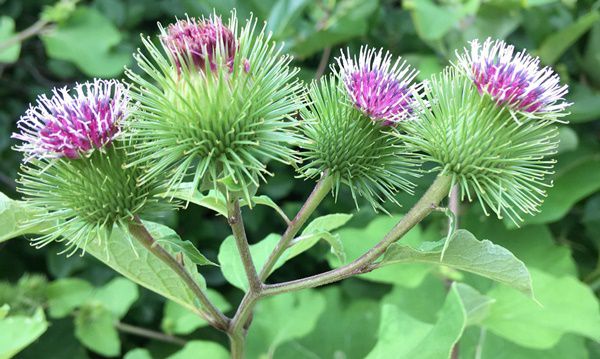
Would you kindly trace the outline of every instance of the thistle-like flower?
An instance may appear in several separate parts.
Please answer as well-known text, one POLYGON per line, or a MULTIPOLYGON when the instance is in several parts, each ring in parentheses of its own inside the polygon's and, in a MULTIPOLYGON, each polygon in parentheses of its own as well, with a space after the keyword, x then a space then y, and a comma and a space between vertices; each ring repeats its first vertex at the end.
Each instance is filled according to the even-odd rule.
POLYGON ((302 143, 300 152, 304 164, 299 170, 305 178, 317 178, 326 170, 334 179, 334 190, 336 196, 342 184, 349 187, 356 203, 358 196, 362 196, 376 209, 383 209, 381 203, 387 200, 396 203, 395 194, 401 190, 411 193, 414 185, 409 178, 418 176, 418 161, 414 154, 407 149, 402 140, 393 135, 397 131, 394 126, 386 126, 380 121, 374 121, 354 105, 344 84, 335 76, 329 76, 312 83, 306 96, 307 106, 301 110, 302 122, 301 130, 307 141, 302 143))
MULTIPOLYGON (((545 188, 552 185, 546 177, 553 173, 555 160, 551 158, 556 152, 558 145, 558 131, 552 119, 532 118, 519 111, 513 112, 504 106, 498 106, 497 99, 479 92, 480 88, 473 85, 472 79, 452 67, 431 78, 424 90, 427 107, 423 104, 419 119, 401 124, 406 133, 399 134, 413 150, 425 152, 425 159, 438 164, 435 169, 452 176, 454 184, 460 185, 462 197, 471 201, 477 197, 486 213, 488 207, 500 218, 506 216, 517 224, 522 220, 522 214, 536 214, 546 194, 545 188)), ((554 116, 562 115, 558 111, 554 116)))
POLYGON ((191 63, 198 68, 203 69, 208 65, 212 71, 215 71, 217 66, 217 51, 223 55, 226 65, 232 68, 237 49, 237 41, 231 29, 223 25, 220 17, 214 16, 210 18, 198 20, 194 18, 188 18, 184 20, 179 20, 175 23, 168 26, 166 31, 162 29, 161 41, 170 54, 172 61, 181 67, 181 61, 185 61, 191 58, 191 63))
POLYGON ((413 116, 414 101, 413 94, 419 91, 419 85, 411 85, 418 72, 412 68, 398 57, 392 64, 393 55, 388 52, 383 53, 383 49, 375 49, 362 46, 358 58, 350 55, 349 49, 336 59, 340 69, 335 69, 344 85, 353 104, 366 115, 375 121, 380 121, 387 126, 409 118, 413 116))
POLYGON ((135 85, 131 96, 140 104, 135 113, 135 121, 130 121, 130 130, 136 143, 134 152, 140 159, 133 164, 146 163, 148 173, 145 180, 155 177, 169 177, 169 189, 174 193, 182 182, 189 179, 193 184, 190 188, 218 188, 219 184, 238 190, 248 199, 252 187, 259 185, 259 179, 265 179, 267 160, 274 160, 290 163, 296 160, 292 148, 299 140, 292 130, 296 122, 291 116, 300 106, 297 96, 300 86, 294 78, 298 70, 289 67, 291 59, 281 54, 281 47, 271 42, 264 30, 256 31, 256 20, 249 20, 242 29, 238 30, 236 17, 233 13, 226 27, 216 15, 207 20, 188 19, 162 30, 161 40, 163 51, 154 46, 148 38, 143 39, 149 58, 142 51, 136 55, 138 65, 153 81, 149 81, 132 71, 126 73, 135 85), (174 35, 178 30, 185 34, 185 41, 181 41, 174 35), (202 61, 211 66, 201 66, 202 61))
POLYGON ((36 106, 31 105, 17 125, 21 132, 16 134, 12 137, 24 142, 17 149, 26 153, 26 161, 32 157, 41 157, 50 158, 67 157, 73 159, 88 155, 96 149, 100 149, 109 144, 119 133, 118 123, 128 115, 128 96, 125 87, 116 81, 95 80, 95 81, 76 86, 73 93, 66 88, 54 89, 53 94, 49 99, 45 94, 39 97, 36 106))
POLYGON ((481 45, 477 39, 470 42, 470 50, 465 48, 462 55, 457 52, 459 68, 472 80, 480 93, 489 95, 497 104, 508 107, 512 114, 519 113, 527 117, 545 118, 554 120, 567 114, 564 110, 570 105, 564 98, 568 91, 567 85, 561 85, 559 76, 549 67, 540 68, 540 59, 530 55, 524 50, 514 55, 514 46, 508 45, 503 41, 489 38, 481 45))
POLYGON ((46 234, 33 242, 39 247, 55 240, 67 242, 67 251, 74 252, 79 248, 85 249, 86 243, 93 238, 107 239, 115 224, 124 226, 135 215, 139 215, 158 208, 160 203, 154 197, 165 191, 163 187, 155 182, 138 183, 143 171, 139 166, 126 167, 128 142, 121 134, 121 126, 130 114, 128 88, 116 81, 96 80, 67 89, 54 90, 51 98, 41 94, 35 106, 31 106, 18 122, 19 133, 12 135, 23 142, 15 148, 25 153, 25 161, 21 167, 18 191, 23 193, 26 201, 42 210, 30 223, 54 223, 54 227, 48 228, 46 234))

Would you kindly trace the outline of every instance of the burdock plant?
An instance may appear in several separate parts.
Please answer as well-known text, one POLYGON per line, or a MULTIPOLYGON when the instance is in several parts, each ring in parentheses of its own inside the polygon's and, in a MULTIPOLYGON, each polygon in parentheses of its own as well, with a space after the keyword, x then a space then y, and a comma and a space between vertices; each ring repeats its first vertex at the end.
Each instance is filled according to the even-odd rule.
MULTIPOLYGON (((454 185, 459 185, 463 198, 479 200, 485 209, 519 222, 523 214, 536 214, 546 193, 558 143, 556 123, 561 121, 569 104, 563 98, 567 91, 551 68, 540 68, 539 60, 500 41, 472 42, 453 65, 421 84, 415 82, 416 70, 384 50, 363 47, 357 56, 346 49, 332 67, 333 73, 303 88, 290 65, 291 59, 253 19, 240 28, 234 13, 225 24, 219 16, 181 19, 161 30, 157 40, 143 37, 144 49, 134 55, 141 72, 127 71, 132 88, 113 80, 97 80, 67 89, 54 90, 52 97, 41 96, 19 121, 19 132, 13 136, 22 142, 17 148, 25 154, 19 187, 28 205, 35 208, 32 223, 55 223, 39 231, 34 245, 64 240, 70 253, 94 241, 119 241, 131 238, 144 245, 137 251, 117 253, 132 270, 107 262, 150 290, 163 283, 162 294, 187 306, 230 337, 232 358, 244 358, 245 339, 255 306, 265 297, 326 284, 375 270, 390 263, 433 262, 483 275, 531 293, 530 277, 524 265, 504 249, 462 233, 412 249, 395 243, 439 206, 454 185), (297 235, 322 201, 330 192, 338 199, 347 185, 355 203, 364 199, 376 209, 396 205, 398 192, 414 193, 412 180, 428 169, 437 176, 419 200, 380 241, 361 256, 329 271, 282 283, 267 283, 268 276, 288 258, 307 250, 316 242, 313 233, 297 235), (139 218, 179 196, 227 216, 237 251, 219 253, 219 259, 240 264, 221 267, 233 277, 246 277, 245 294, 233 316, 224 315, 208 297, 204 281, 189 262, 192 255, 200 265, 206 262, 198 250, 158 224, 152 233, 139 218), (260 183, 267 180, 269 160, 293 165, 301 178, 317 181, 313 190, 292 220, 283 215, 287 226, 276 246, 266 242, 260 245, 270 251, 268 257, 252 257, 240 208, 243 204, 265 203, 283 213, 273 201, 254 196, 260 183), (454 243, 467 240, 470 248, 446 261, 442 253, 454 243), (169 267, 137 260, 151 256, 169 267), (481 263, 497 263, 496 255, 502 256, 502 268, 481 263), (119 226, 128 237, 110 235, 119 226), (191 191, 191 196, 181 196, 182 187, 191 191), (162 246, 167 241, 180 250, 162 246), (175 292, 182 285, 190 292, 175 292), (171 233, 157 239, 155 233, 171 233), (192 293, 192 299, 176 293, 192 293)), ((335 236, 329 233, 326 218, 318 218, 319 235, 335 243, 335 236)))

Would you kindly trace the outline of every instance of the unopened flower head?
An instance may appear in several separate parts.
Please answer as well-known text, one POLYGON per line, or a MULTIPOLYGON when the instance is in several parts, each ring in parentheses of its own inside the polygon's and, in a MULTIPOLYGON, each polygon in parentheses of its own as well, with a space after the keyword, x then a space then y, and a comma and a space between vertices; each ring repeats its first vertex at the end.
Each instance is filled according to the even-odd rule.
POLYGON ((301 86, 296 78, 297 70, 290 66, 291 58, 282 53, 282 46, 274 42, 265 28, 257 29, 257 19, 251 19, 238 29, 236 15, 234 11, 224 27, 216 16, 202 21, 189 20, 170 26, 171 34, 179 32, 181 37, 178 48, 188 50, 187 57, 178 55, 177 59, 192 61, 196 55, 195 65, 207 65, 199 69, 195 66, 179 66, 164 35, 169 33, 163 31, 163 52, 148 38, 142 38, 145 48, 135 55, 138 65, 147 77, 130 70, 125 71, 133 84, 132 98, 141 105, 134 110, 135 121, 129 121, 127 129, 134 139, 134 153, 140 157, 133 165, 144 162, 148 169, 143 181, 153 178, 168 178, 169 194, 177 194, 182 182, 191 180, 193 189, 224 188, 236 192, 240 191, 250 201, 250 189, 259 185, 261 180, 266 180, 268 161, 273 160, 288 163, 296 161, 294 146, 299 139, 295 132, 296 121, 292 116, 301 105, 298 96, 301 86))
POLYGON ((66 88, 54 89, 50 98, 45 95, 38 96, 36 106, 32 105, 20 119, 17 124, 20 131, 12 136, 24 142, 16 148, 24 152, 26 160, 36 157, 52 158, 63 157, 74 159, 88 155, 96 149, 101 149, 109 145, 119 132, 118 123, 127 115, 129 98, 126 87, 121 83, 114 80, 97 80, 77 85, 72 91, 66 88))
POLYGON ((195 67, 205 70, 207 63, 212 71, 216 71, 218 64, 216 53, 222 54, 227 66, 231 71, 237 49, 237 42, 234 34, 232 30, 223 24, 220 17, 214 15, 207 19, 201 19, 189 18, 178 21, 168 26, 161 36, 161 40, 178 66, 181 67, 181 60, 186 61, 190 59, 195 67))
POLYGON ((477 39, 470 42, 470 49, 465 49, 462 55, 457 53, 459 66, 472 80, 480 93, 488 94, 497 104, 508 107, 512 112, 518 112, 529 117, 559 117, 567 114, 563 111, 570 105, 564 98, 568 91, 567 85, 561 85, 559 76, 549 67, 540 68, 540 59, 530 55, 524 50, 514 54, 514 46, 506 44, 504 41, 487 38, 482 45, 477 39))
POLYGON ((417 86, 410 86, 418 72, 399 58, 392 62, 392 54, 364 46, 363 46, 358 57, 350 55, 349 50, 337 58, 339 69, 339 74, 354 105, 374 121, 380 121, 387 126, 412 117, 413 112, 413 96, 418 90, 417 86))
POLYGON ((305 178, 319 178, 325 171, 334 179, 334 192, 337 193, 342 186, 347 186, 356 202, 359 196, 364 198, 376 209, 384 210, 382 203, 387 202, 398 203, 395 196, 399 191, 412 193, 415 186, 410 179, 419 176, 419 159, 415 153, 408 151, 402 140, 394 136, 398 129, 391 126, 382 126, 379 121, 373 121, 366 114, 355 107, 348 97, 345 89, 338 76, 326 76, 312 83, 306 94, 306 105, 300 112, 302 119, 300 130, 306 140, 300 144, 300 155, 303 160, 299 170, 305 178))

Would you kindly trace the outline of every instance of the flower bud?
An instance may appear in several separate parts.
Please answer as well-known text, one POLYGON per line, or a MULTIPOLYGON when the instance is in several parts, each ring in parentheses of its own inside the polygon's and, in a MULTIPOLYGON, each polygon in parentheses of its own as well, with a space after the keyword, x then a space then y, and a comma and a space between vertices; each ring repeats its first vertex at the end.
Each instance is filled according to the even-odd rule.
MULTIPOLYGON (((307 107, 300 111, 303 119, 301 130, 307 141, 301 145, 301 155, 304 164, 299 170, 305 178, 317 178, 326 170, 334 179, 334 189, 336 196, 342 184, 349 187, 356 203, 358 196, 362 196, 376 209, 383 209, 381 203, 387 200, 397 203, 394 195, 401 190, 411 193, 414 185, 408 178, 417 176, 417 162, 415 156, 408 151, 402 140, 393 135, 397 131, 392 124, 397 116, 375 121, 367 115, 369 110, 358 106, 348 92, 348 86, 332 75, 312 83, 306 96, 307 107)), ((356 98, 364 98, 360 93, 356 98)))
POLYGON ((55 89, 51 97, 41 94, 35 106, 31 106, 18 122, 19 133, 12 135, 23 143, 15 148, 25 153, 25 160, 21 167, 18 191, 24 194, 24 199, 42 210, 38 216, 32 219, 32 223, 55 223, 54 227, 48 229, 47 234, 36 240, 35 245, 42 246, 54 240, 67 241, 67 251, 73 252, 80 248, 84 250, 87 242, 94 238, 107 239, 115 223, 122 226, 135 215, 140 215, 157 208, 158 202, 154 197, 165 190, 154 182, 140 184, 139 179, 143 173, 139 166, 127 167, 127 143, 121 132, 121 126, 130 114, 128 88, 116 81, 96 80, 75 86, 73 89, 55 89))
POLYGON ((139 66, 151 78, 152 82, 131 71, 126 72, 135 85, 131 95, 139 104, 129 128, 136 143, 135 153, 140 156, 139 162, 148 163, 146 180, 153 177, 169 177, 168 187, 174 192, 184 179, 193 182, 192 188, 197 188, 203 183, 214 188, 219 184, 240 189, 245 197, 250 197, 251 187, 256 187, 267 172, 266 165, 269 160, 291 163, 296 160, 292 146, 299 141, 293 130, 296 121, 290 117, 300 106, 297 96, 299 85, 294 78, 298 70, 289 68, 290 58, 281 54, 281 47, 273 44, 263 30, 255 32, 256 20, 251 20, 239 31, 234 13, 226 27, 218 17, 199 21, 191 19, 170 26, 161 36, 164 52, 155 47, 149 39, 143 39, 149 58, 141 51, 136 57, 139 66), (185 59, 195 66, 180 66, 185 59), (202 61, 211 66, 201 66, 202 61))
POLYGON ((434 169, 453 177, 453 182, 461 187, 461 197, 472 201, 476 196, 487 215, 488 208, 500 218, 506 216, 516 223, 522 220, 522 214, 536 214, 546 194, 545 188, 550 186, 547 176, 553 173, 555 160, 551 158, 556 152, 558 144, 558 131, 551 118, 532 118, 522 113, 523 108, 515 110, 520 102, 515 102, 516 96, 501 99, 490 94, 497 93, 491 90, 503 84, 491 82, 486 88, 456 68, 447 68, 440 74, 434 75, 424 88, 427 106, 423 105, 419 119, 403 123, 406 134, 399 135, 415 150, 424 152, 426 160, 438 164, 434 169))

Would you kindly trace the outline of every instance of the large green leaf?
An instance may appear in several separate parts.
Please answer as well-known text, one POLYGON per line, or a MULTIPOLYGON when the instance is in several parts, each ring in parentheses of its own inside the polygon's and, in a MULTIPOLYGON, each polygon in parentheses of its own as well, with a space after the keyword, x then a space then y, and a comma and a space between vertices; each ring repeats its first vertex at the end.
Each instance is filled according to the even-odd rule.
POLYGON ((409 359, 449 358, 454 345, 460 338, 472 315, 478 315, 482 307, 489 305, 489 300, 464 284, 453 283, 444 304, 440 311, 437 322, 433 324, 422 322, 408 315, 392 304, 384 304, 382 308, 381 321, 379 332, 379 339, 376 345, 366 358, 371 359, 384 358, 409 359))
POLYGON ((75 320, 75 335, 83 345, 91 350, 104 356, 115 357, 119 355, 121 345, 118 333, 115 324, 116 319, 113 313, 104 307, 90 306, 85 306, 76 313, 75 320))
MULTIPOLYGON (((362 255, 380 241, 391 228, 400 220, 401 216, 377 216, 374 220, 369 223, 367 227, 363 228, 345 228, 338 231, 338 233, 344 246, 347 258, 345 263, 341 263, 336 257, 332 256, 328 257, 328 261, 332 267, 337 267, 354 260, 362 255)), ((418 263, 416 264, 404 264, 401 266, 394 266, 384 267, 360 276, 361 278, 373 281, 400 285, 410 287, 418 286, 432 268, 423 264, 418 263)), ((419 226, 416 226, 402 238, 402 243, 410 245, 416 246, 423 240, 423 234, 419 226)))
POLYGON ((222 359, 229 359, 230 357, 229 352, 223 347, 215 342, 196 340, 187 343, 183 349, 166 358, 169 359, 195 359, 199 358, 222 359))
POLYGON ((58 25, 53 31, 41 36, 48 55, 53 58, 72 62, 81 70, 89 76, 98 76, 107 77, 119 75, 131 61, 130 51, 116 51, 115 46, 121 43, 122 37, 119 31, 103 14, 92 8, 84 7, 78 7, 67 21, 58 25))
POLYGON ((25 234, 36 233, 41 231, 44 229, 44 225, 30 226, 25 223, 35 215, 36 210, 22 201, 16 201, 11 199, 0 192, 0 242, 25 234))
POLYGON ((543 350, 539 350, 523 347, 502 338, 484 329, 472 327, 466 330, 459 344, 460 359, 471 359, 475 358, 494 359, 531 359, 535 358, 552 359, 589 359, 584 338, 573 335, 564 335, 556 345, 549 349, 543 350))
POLYGON ((305 58, 314 54, 327 47, 329 47, 358 36, 364 35, 368 30, 370 18, 376 10, 378 6, 378 0, 340 0, 335 2, 329 2, 326 6, 331 8, 323 11, 318 7, 314 7, 320 10, 313 23, 302 24, 298 27, 297 36, 287 41, 291 45, 294 54, 301 58, 305 58))
MULTIPOLYGON (((169 300, 165 305, 163 319, 162 317, 161 327, 164 332, 171 334, 189 334, 198 328, 209 325, 207 321, 178 304, 169 300)), ((231 305, 229 303, 219 292, 209 289, 206 292, 208 297, 215 306, 223 312, 226 312, 231 309, 231 305)))
MULTIPOLYGON (((14 20, 10 17, 6 16, 0 16, 0 44, 1 44, 10 39, 16 35, 15 31, 15 24, 14 20)), ((0 63, 10 63, 15 62, 18 58, 20 53, 21 45, 19 40, 12 45, 8 47, 4 48, 0 48, 0 63)))
POLYGON ((496 300, 483 324, 492 332, 524 347, 543 349, 551 348, 558 343, 562 335, 569 333, 574 333, 588 337, 594 340, 600 340, 600 311, 598 301, 594 294, 587 286, 570 276, 556 277, 535 269, 531 270, 536 297, 541 305, 532 301, 513 289, 503 286, 499 286, 489 291, 486 295, 496 300))
MULTIPOLYGON (((561 159, 571 159, 575 161, 566 163, 558 169, 553 181, 555 185, 547 190, 547 197, 540 208, 540 212, 535 216, 526 216, 525 223, 529 224, 548 223, 556 221, 564 217, 575 203, 597 191, 600 189, 600 155, 595 153, 579 158, 573 158, 579 154, 572 152, 570 157, 561 157, 561 159)), ((512 227, 513 225, 507 224, 512 227)))
POLYGON ((124 278, 117 277, 102 287, 97 289, 93 294, 90 300, 94 302, 98 302, 111 312, 116 318, 123 318, 131 306, 139 297, 138 288, 134 283, 124 278))
MULTIPOLYGON (((228 236, 221 244, 219 251, 218 258, 223 275, 228 282, 236 287, 246 291, 248 290, 248 283, 243 264, 233 236, 228 236)), ((271 234, 259 242, 250 246, 250 250, 255 268, 260 272, 270 254, 282 236, 275 234, 271 234)), ((287 259, 287 255, 285 252, 273 268, 274 270, 281 266, 287 259)))
POLYGON ((508 250, 487 240, 479 241, 469 232, 465 230, 458 230, 452 235, 442 258, 443 241, 437 242, 427 242, 417 249, 398 243, 391 245, 386 252, 381 265, 400 263, 410 263, 421 262, 442 265, 477 274, 505 284, 515 288, 532 297, 531 278, 528 271, 523 262, 518 259, 508 250))
POLYGON ((570 247, 563 244, 556 243, 551 232, 546 225, 530 225, 517 229, 509 229, 499 220, 485 216, 477 207, 472 207, 470 211, 461 218, 461 225, 478 237, 484 237, 501 246, 506 248, 526 264, 527 268, 537 268, 554 275, 577 275, 576 265, 572 257, 570 247))
POLYGON ((288 293, 267 298, 260 301, 256 308, 252 325, 249 330, 247 341, 247 357, 252 358, 258 358, 264 355, 271 355, 279 345, 289 340, 300 338, 308 334, 314 329, 321 314, 326 306, 325 299, 321 293, 315 290, 306 290, 304 291, 288 293))
POLYGON ((582 16, 574 23, 554 33, 544 40, 544 41, 536 52, 543 62, 547 64, 552 64, 556 62, 568 48, 572 46, 579 38, 589 30, 594 23, 600 19, 600 12, 596 10, 597 11, 592 11, 582 16))
POLYGON ((66 278, 57 280, 49 284, 46 289, 46 293, 48 300, 49 312, 51 317, 55 318, 59 318, 67 316, 74 310, 83 304, 89 298, 93 291, 93 286, 88 282, 84 280, 76 278, 66 278))
POLYGON ((22 316, 8 316, 0 319, 0 359, 7 359, 12 357, 39 337, 46 331, 48 324, 44 317, 44 313, 42 309, 38 309, 32 317, 22 316))
POLYGON ((345 254, 343 246, 339 237, 330 233, 332 231, 346 224, 353 216, 349 214, 331 214, 316 218, 308 224, 299 237, 294 240, 299 241, 288 250, 288 260, 306 251, 316 244, 320 239, 324 239, 331 247, 333 252, 342 262, 345 261, 345 254))
MULTIPOLYGON (((91 254, 118 272, 134 282, 178 303, 192 311, 198 312, 198 303, 193 293, 173 270, 119 228, 115 228, 109 240, 105 241, 92 241, 86 245, 86 252, 91 254)), ((156 223, 144 222, 154 238, 176 235, 172 229, 156 223)), ((205 286, 203 278, 198 274, 196 266, 185 254, 183 257, 186 268, 203 288, 205 286)))
POLYGON ((376 343, 377 329, 379 321, 380 304, 373 300, 352 298, 344 300, 340 287, 329 287, 321 292, 326 300, 326 306, 315 327, 307 336, 282 344, 275 353, 274 358, 300 359, 311 358, 332 358, 363 359, 376 343))

